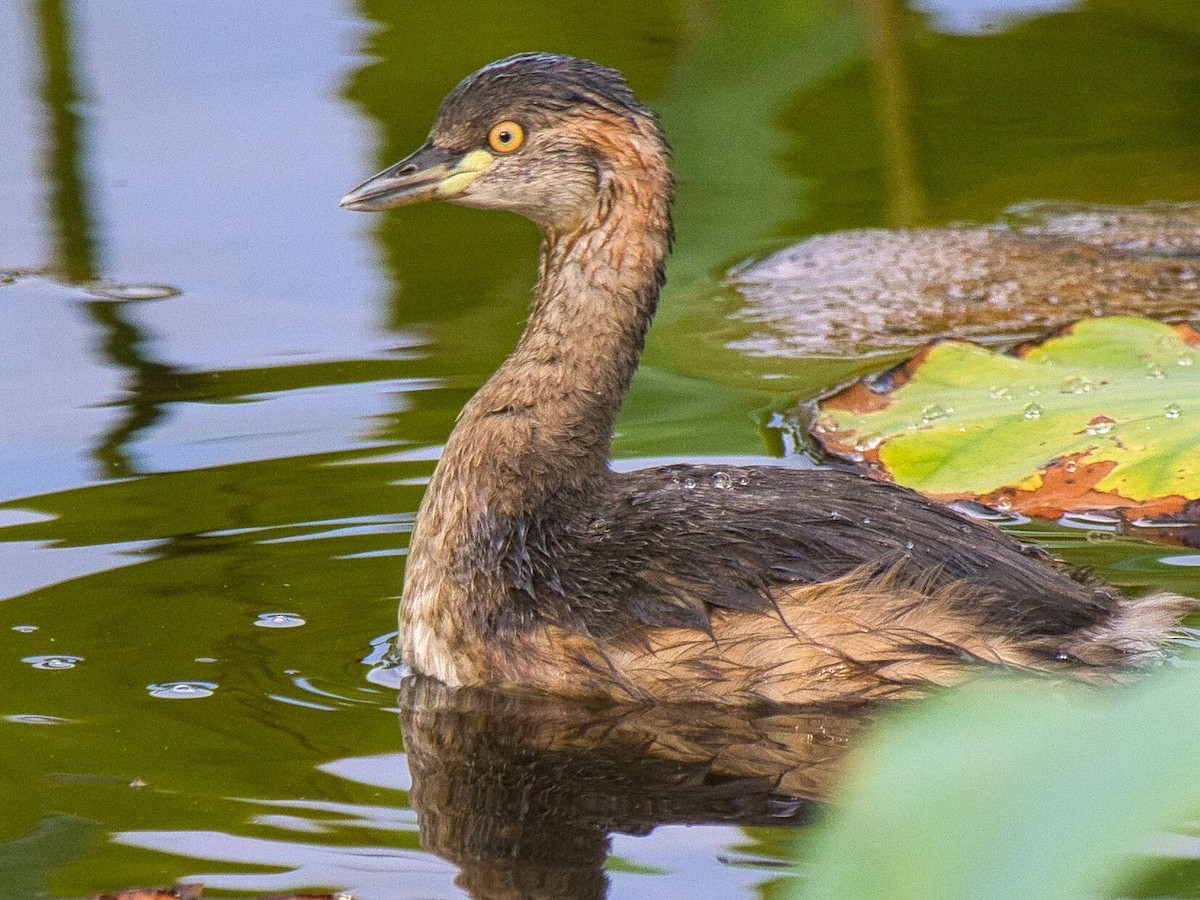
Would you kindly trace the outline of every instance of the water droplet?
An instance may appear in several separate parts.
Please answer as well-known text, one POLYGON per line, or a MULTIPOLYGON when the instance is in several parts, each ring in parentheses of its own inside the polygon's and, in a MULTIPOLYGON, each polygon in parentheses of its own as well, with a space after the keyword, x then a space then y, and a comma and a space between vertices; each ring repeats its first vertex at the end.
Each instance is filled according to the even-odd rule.
POLYGON ((1101 435, 1109 433, 1113 428, 1116 421, 1106 416, 1098 416, 1091 419, 1084 430, 1086 434, 1093 435, 1101 435))
POLYGON ((305 620, 294 613, 278 612, 274 613, 260 613, 254 622, 256 626, 267 628, 289 628, 298 627, 306 624, 305 620))
POLYGON ((814 425, 814 430, 820 434, 829 433, 838 430, 838 421, 832 416, 828 414, 822 414, 816 421, 814 425))
POLYGON ((1034 386, 1028 387, 1028 395, 1032 397, 1040 396, 1041 392, 1040 388, 1034 386))
MULTIPOLYGON (((609 528, 607 520, 601 516, 596 516, 591 519, 587 526, 587 530, 590 534, 597 535, 603 535, 609 532, 609 528)), ((290 627, 288 626, 278 626, 281 627, 290 627)))
POLYGON ((167 699, 194 699, 211 696, 218 686, 216 683, 199 681, 181 681, 147 685, 147 689, 152 697, 167 699))
POLYGON ((1194 364, 1194 355, 1188 351, 1179 355, 1176 360, 1176 364, 1179 366, 1190 366, 1194 364))
POLYGON ((733 485, 733 478, 727 473, 722 471, 718 471, 713 473, 712 477, 715 487, 722 490, 731 488, 733 485))
POLYGON ((860 521, 862 521, 862 525, 867 526, 871 525, 871 519, 869 518, 864 518, 860 521))
POLYGON ((1181 409, 1179 405, 1175 404, 1170 404, 1164 408, 1163 414, 1165 418, 1172 419, 1178 418, 1181 413, 1181 409))
POLYGON ((169 285, 153 284, 126 284, 102 282, 88 286, 88 292, 97 298, 120 302, 146 301, 163 299, 179 295, 182 291, 169 285))
POLYGON ((198 657, 193 661, 200 663, 216 663, 218 659, 211 657, 198 657))
POLYGON ((997 509, 1003 512, 1007 512, 1011 510, 1013 506, 1012 498, 1005 496, 999 496, 993 504, 997 509))
POLYGON ((1037 419, 1041 417, 1043 410, 1042 406, 1036 403, 1029 403, 1024 407, 1023 414, 1024 418, 1029 419, 1037 419))
POLYGON ((23 658, 22 661, 37 669, 48 670, 57 670, 70 669, 83 660, 83 657, 68 655, 41 655, 23 658))
POLYGON ((694 478, 689 477, 683 480, 682 484, 685 489, 690 490, 695 488, 697 483, 694 478))
POLYGON ((1096 543, 1112 541, 1116 539, 1116 535, 1112 531, 1093 530, 1087 532, 1085 536, 1085 541, 1096 543))
POLYGON ((1064 469, 1069 473, 1073 473, 1077 472, 1078 468, 1078 463, 1074 460, 1068 460, 1064 465, 1064 469))
POLYGON ((1070 376, 1062 381, 1059 386, 1059 392, 1066 394, 1082 394, 1091 392, 1094 388, 1094 384, 1087 378, 1080 376, 1070 376))
POLYGON ((1006 388, 995 386, 991 386, 988 391, 990 398, 994 400, 1012 400, 1013 396, 1012 392, 1006 388))
POLYGON ((946 418, 953 412, 953 408, 937 405, 928 405, 921 410, 921 420, 922 424, 928 424, 946 418))
POLYGON ((1156 363, 1150 363, 1146 365, 1145 373, 1145 377, 1152 379, 1161 379, 1165 377, 1165 374, 1162 368, 1156 363))
POLYGON ((738 484, 742 486, 747 486, 749 483, 749 478, 745 476, 741 476, 738 480, 738 484))
POLYGON ((18 625, 12 627, 12 631, 20 633, 31 633, 38 630, 38 626, 34 625, 18 625))
POLYGON ((910 540, 905 542, 905 546, 907 550, 913 550, 915 547, 915 542, 910 540))

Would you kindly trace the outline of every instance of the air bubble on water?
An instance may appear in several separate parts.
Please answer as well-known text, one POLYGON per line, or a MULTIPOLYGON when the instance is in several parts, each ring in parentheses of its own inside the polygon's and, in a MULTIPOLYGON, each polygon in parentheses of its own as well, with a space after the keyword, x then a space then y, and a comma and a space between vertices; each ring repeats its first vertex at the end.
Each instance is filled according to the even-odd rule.
POLYGON ((257 616, 254 625, 266 628, 294 628, 306 624, 306 620, 293 613, 280 612, 262 613, 257 616))
POLYGON ((211 696, 219 685, 213 682, 195 681, 179 681, 148 685, 147 689, 152 697, 166 699, 196 699, 211 696))
POLYGON ((46 670, 62 670, 74 668, 76 664, 83 661, 83 657, 68 655, 42 655, 22 658, 22 661, 37 669, 46 670))

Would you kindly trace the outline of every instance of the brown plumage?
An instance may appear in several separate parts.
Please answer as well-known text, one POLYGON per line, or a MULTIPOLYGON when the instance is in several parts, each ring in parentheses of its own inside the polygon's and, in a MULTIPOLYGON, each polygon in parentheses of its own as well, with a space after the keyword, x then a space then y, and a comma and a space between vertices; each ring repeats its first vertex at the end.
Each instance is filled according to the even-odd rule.
POLYGON ((793 703, 900 696, 931 682, 948 684, 980 664, 1107 674, 1157 650, 1173 625, 1194 602, 1168 593, 1128 600, 1109 587, 1065 572, 1045 556, 908 490, 841 472, 683 465, 619 474, 607 465, 615 416, 633 375, 660 290, 672 237, 668 151, 653 112, 638 103, 618 72, 579 59, 526 53, 487 66, 459 84, 443 102, 428 142, 410 157, 362 184, 342 201, 351 209, 376 210, 431 199, 520 212, 544 232, 538 284, 527 327, 515 351, 464 408, 425 494, 410 547, 400 618, 399 650, 409 665, 450 685, 485 685, 627 700, 793 703))

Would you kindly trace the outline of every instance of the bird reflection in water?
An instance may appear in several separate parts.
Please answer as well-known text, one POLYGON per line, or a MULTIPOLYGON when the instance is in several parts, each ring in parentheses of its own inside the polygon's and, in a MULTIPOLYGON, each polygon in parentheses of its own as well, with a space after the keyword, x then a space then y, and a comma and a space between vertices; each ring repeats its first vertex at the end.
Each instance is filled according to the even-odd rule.
POLYGON ((609 887, 605 867, 612 833, 643 835, 665 824, 798 825, 806 823, 836 776, 845 750, 874 707, 863 705, 834 705, 776 710, 704 705, 615 706, 447 687, 429 678, 406 679, 400 697, 403 734, 412 776, 411 805, 418 814, 422 846, 459 866, 458 884, 476 898, 600 898, 609 887))

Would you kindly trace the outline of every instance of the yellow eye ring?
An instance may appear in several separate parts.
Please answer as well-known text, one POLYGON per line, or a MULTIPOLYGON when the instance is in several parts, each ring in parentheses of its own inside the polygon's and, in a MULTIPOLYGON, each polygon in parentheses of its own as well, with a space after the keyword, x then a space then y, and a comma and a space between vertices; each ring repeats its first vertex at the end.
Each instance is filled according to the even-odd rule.
POLYGON ((499 153, 510 153, 520 148, 524 141, 525 134, 522 126, 516 122, 507 120, 496 124, 490 130, 488 134, 488 144, 495 151, 499 153))

